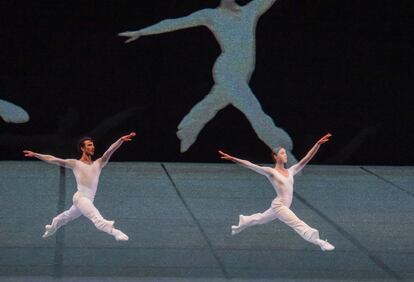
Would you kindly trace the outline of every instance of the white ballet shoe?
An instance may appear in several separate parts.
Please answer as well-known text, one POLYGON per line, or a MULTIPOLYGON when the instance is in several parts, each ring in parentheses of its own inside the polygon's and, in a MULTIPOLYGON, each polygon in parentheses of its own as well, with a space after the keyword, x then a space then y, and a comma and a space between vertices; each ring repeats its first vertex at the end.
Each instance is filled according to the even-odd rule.
POLYGON ((238 234, 238 233, 242 231, 237 228, 239 227, 234 225, 232 226, 231 227, 231 234, 234 235, 238 234))
POLYGON ((336 248, 326 240, 325 241, 323 240, 318 239, 317 242, 317 243, 320 247, 322 251, 332 251, 336 248))
POLYGON ((45 230, 46 230, 44 234, 43 233, 42 238, 46 238, 53 235, 53 234, 58 230, 51 225, 45 225, 45 230))
POLYGON ((244 222, 243 215, 239 215, 239 222, 238 226, 233 225, 232 227, 231 225, 232 233, 230 234, 235 235, 241 232, 241 231, 245 229, 244 224, 244 222))
POLYGON ((112 231, 112 235, 115 237, 116 241, 128 241, 129 239, 129 237, 121 231, 119 230, 114 228, 112 231))

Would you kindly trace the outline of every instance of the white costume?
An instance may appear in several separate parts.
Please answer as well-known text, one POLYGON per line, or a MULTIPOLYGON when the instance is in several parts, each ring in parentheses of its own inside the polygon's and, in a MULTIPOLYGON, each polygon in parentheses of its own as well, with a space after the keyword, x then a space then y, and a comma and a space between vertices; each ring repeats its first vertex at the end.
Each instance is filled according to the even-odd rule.
POLYGON ((293 192, 294 176, 304 167, 298 164, 291 166, 288 170, 288 176, 283 175, 275 169, 270 167, 262 167, 254 164, 248 161, 237 159, 237 163, 238 163, 261 174, 266 176, 269 180, 277 193, 277 197, 273 200, 269 209, 262 213, 257 213, 249 216, 239 215, 239 225, 235 226, 232 226, 232 235, 237 234, 247 227, 259 224, 264 224, 276 219, 278 219, 292 228, 305 240, 320 246, 322 250, 332 250, 334 247, 326 241, 320 240, 319 235, 319 231, 309 226, 295 215, 290 209, 293 197, 293 192))
POLYGON ((119 230, 113 227, 114 221, 105 220, 93 203, 97 189, 100 175, 102 169, 107 163, 113 152, 124 142, 120 139, 113 144, 112 144, 102 157, 98 159, 91 164, 88 164, 76 159, 60 159, 53 156, 35 153, 35 157, 46 162, 70 168, 73 172, 77 183, 77 191, 73 197, 73 205, 67 210, 56 216, 50 225, 45 225, 46 231, 43 237, 45 238, 52 235, 62 226, 82 215, 91 220, 98 229, 114 236, 116 240, 128 241, 128 236, 119 230))

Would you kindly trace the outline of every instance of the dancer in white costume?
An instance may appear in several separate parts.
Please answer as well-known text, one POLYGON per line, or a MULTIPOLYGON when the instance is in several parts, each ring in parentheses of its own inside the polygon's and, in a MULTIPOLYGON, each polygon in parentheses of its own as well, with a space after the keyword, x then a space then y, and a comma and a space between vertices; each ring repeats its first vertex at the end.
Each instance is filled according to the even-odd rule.
POLYGON ((301 171, 305 165, 309 162, 319 149, 320 145, 328 141, 332 134, 327 134, 316 143, 303 159, 296 164, 287 169, 285 167, 287 160, 286 150, 283 148, 277 148, 272 151, 272 155, 276 163, 275 168, 258 166, 248 161, 236 158, 219 150, 222 159, 229 160, 246 167, 267 177, 277 193, 277 197, 273 200, 270 208, 262 213, 257 213, 249 216, 239 215, 239 224, 236 226, 232 226, 232 234, 234 235, 240 232, 247 227, 259 224, 264 224, 277 219, 283 222, 292 228, 303 238, 307 241, 319 246, 324 251, 331 251, 335 248, 329 242, 319 239, 319 231, 309 226, 301 220, 290 210, 293 194, 294 175, 301 171))
MULTIPOLYGON (((219 7, 212 9, 203 9, 182 18, 164 20, 154 25, 135 31, 129 31, 118 34, 129 38, 126 43, 132 42, 142 36, 163 33, 198 26, 205 26, 211 31, 220 45, 222 52, 216 61, 213 68, 213 78, 215 83, 210 92, 204 99, 197 103, 178 125, 177 137, 181 140, 181 152, 185 152, 196 140, 198 135, 203 128, 216 114, 220 110, 231 104, 241 111, 246 116, 259 138, 271 149, 281 145, 290 153, 293 147, 291 138, 283 129, 276 126, 271 117, 265 113, 249 86, 250 79, 255 67, 255 31, 258 20, 277 0, 254 0, 243 6, 239 6, 234 0, 221 0, 219 7)), ((290 161, 295 161, 293 155, 289 155, 290 161)))
POLYGON ((117 241, 128 241, 128 236, 121 231, 113 227, 114 221, 105 220, 93 203, 97 189, 99 178, 102 168, 106 165, 114 151, 118 149, 124 141, 131 141, 136 134, 133 132, 128 135, 123 136, 110 146, 106 152, 98 160, 92 161, 95 149, 92 139, 88 137, 82 139, 79 145, 82 152, 82 156, 79 160, 73 159, 60 159, 50 155, 45 155, 26 150, 23 151, 26 157, 34 157, 46 162, 72 169, 77 183, 77 191, 73 197, 73 205, 67 210, 58 215, 53 219, 51 224, 45 226, 45 232, 43 238, 51 236, 62 226, 82 215, 91 220, 98 229, 114 236, 117 241))

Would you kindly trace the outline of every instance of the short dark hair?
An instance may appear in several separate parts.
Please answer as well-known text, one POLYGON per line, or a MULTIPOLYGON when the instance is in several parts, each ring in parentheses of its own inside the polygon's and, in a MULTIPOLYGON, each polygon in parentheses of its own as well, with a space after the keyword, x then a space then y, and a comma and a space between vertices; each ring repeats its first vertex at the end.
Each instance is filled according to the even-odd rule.
POLYGON ((276 156, 277 156, 280 150, 284 148, 280 146, 277 146, 279 147, 274 147, 276 148, 272 149, 271 154, 273 160, 276 161, 275 155, 276 156))
POLYGON ((83 137, 79 140, 78 144, 78 148, 79 152, 83 151, 80 149, 83 148, 85 144, 84 143, 85 141, 89 141, 88 140, 93 142, 93 139, 90 137, 83 137))

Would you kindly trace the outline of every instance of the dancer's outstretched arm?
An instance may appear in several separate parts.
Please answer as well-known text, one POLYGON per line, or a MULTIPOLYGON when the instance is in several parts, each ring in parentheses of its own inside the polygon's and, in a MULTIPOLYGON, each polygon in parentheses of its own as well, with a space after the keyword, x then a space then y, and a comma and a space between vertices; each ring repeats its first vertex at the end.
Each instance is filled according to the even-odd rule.
POLYGON ((255 10, 257 15, 261 15, 263 14, 272 7, 272 5, 278 0, 253 0, 246 5, 249 9, 253 9, 255 10))
POLYGON ((221 156, 221 159, 229 160, 234 162, 240 165, 250 169, 254 171, 263 175, 267 176, 271 174, 271 168, 267 167, 262 167, 254 164, 249 161, 236 158, 225 153, 221 151, 218 151, 221 156))
POLYGON ((51 155, 46 155, 33 152, 28 150, 24 150, 23 152, 25 157, 34 157, 51 164, 53 164, 61 166, 68 168, 74 168, 76 161, 75 159, 62 159, 55 157, 51 155))
POLYGON ((124 42, 127 43, 132 42, 140 37, 140 36, 157 34, 169 32, 178 30, 197 26, 208 25, 210 14, 212 9, 204 9, 193 13, 185 17, 170 19, 163 20, 160 22, 145 28, 135 31, 128 31, 117 34, 120 36, 130 37, 124 42))
POLYGON ((306 155, 305 157, 301 159, 298 163, 294 165, 290 168, 293 172, 293 174, 296 174, 303 169, 306 164, 312 159, 319 149, 321 145, 327 142, 332 135, 333 134, 328 133, 319 140, 316 143, 306 155))
POLYGON ((108 148, 102 156, 102 157, 97 160, 99 162, 100 162, 101 167, 104 167, 107 163, 112 155, 123 143, 124 142, 131 141, 134 136, 136 136, 136 134, 135 132, 131 132, 130 134, 123 136, 120 138, 108 148))

